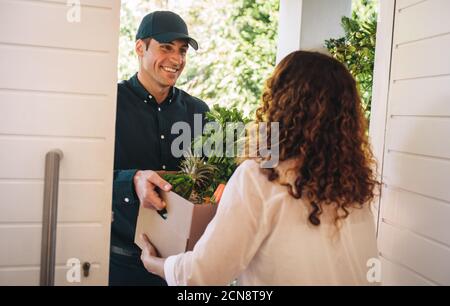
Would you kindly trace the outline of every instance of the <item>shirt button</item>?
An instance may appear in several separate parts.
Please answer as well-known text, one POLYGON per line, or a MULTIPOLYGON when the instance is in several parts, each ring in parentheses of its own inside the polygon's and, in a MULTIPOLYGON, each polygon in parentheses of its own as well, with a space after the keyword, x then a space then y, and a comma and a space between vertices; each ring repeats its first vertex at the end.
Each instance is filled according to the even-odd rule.
POLYGON ((158 107, 158 111, 161 111, 161 109, 162 108, 158 107))
POLYGON ((124 200, 126 203, 130 203, 128 202, 130 201, 128 197, 124 198, 124 200))
POLYGON ((150 99, 154 98, 150 95, 147 97, 150 99))
POLYGON ((164 135, 161 135, 161 139, 164 139, 165 138, 164 135))
POLYGON ((162 165, 162 169, 166 169, 166 166, 164 165, 162 165))
POLYGON ((143 101, 146 103, 149 101, 145 100, 143 101))

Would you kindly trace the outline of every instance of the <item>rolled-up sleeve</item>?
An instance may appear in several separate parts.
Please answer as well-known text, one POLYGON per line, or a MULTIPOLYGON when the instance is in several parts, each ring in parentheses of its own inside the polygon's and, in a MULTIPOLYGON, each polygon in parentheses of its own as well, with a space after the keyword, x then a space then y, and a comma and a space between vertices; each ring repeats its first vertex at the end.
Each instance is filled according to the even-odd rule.
POLYGON ((138 203, 138 198, 134 190, 133 179, 137 171, 135 168, 131 170, 114 170, 113 191, 113 206, 117 205, 126 204, 133 204, 138 203))
POLYGON ((171 286, 176 286, 177 284, 175 277, 174 269, 178 254, 174 256, 171 256, 167 258, 164 264, 164 269, 165 279, 168 285, 171 286))
POLYGON ((228 285, 246 268, 259 248, 267 233, 264 227, 263 216, 263 197, 252 171, 260 171, 254 167, 248 166, 255 161, 246 161, 240 166, 227 184, 216 214, 208 226, 205 232, 192 251, 173 256, 167 258, 164 267, 165 276, 169 285, 228 285))

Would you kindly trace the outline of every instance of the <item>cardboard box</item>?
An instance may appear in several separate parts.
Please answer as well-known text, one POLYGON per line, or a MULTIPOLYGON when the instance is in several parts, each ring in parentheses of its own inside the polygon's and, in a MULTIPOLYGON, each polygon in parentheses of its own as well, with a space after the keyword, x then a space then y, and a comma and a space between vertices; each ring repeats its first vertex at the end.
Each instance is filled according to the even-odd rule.
POLYGON ((142 240, 139 238, 142 233, 146 234, 161 256, 166 257, 187 251, 192 250, 197 242, 216 213, 217 205, 209 204, 194 204, 190 202, 173 192, 162 192, 160 197, 166 202, 167 217, 165 220, 156 210, 140 207, 137 221, 135 237, 135 242, 142 250, 142 240))

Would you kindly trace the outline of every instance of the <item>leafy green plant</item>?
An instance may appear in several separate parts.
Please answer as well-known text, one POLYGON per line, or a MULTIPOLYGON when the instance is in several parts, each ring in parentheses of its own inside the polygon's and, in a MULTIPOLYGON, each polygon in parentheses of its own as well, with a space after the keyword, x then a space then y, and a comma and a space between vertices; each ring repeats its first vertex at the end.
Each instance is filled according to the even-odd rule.
POLYGON ((370 119, 372 95, 373 75, 375 53, 376 33, 377 25, 376 16, 376 12, 372 11, 369 15, 366 11, 366 19, 362 19, 355 11, 352 18, 346 17, 342 17, 342 26, 345 32, 345 36, 337 39, 330 39, 325 42, 325 45, 331 54, 338 60, 346 65, 357 81, 362 99, 366 118, 370 119))
POLYGON ((185 157, 180 166, 180 171, 177 173, 166 173, 161 176, 172 185, 172 190, 184 198, 198 204, 204 203, 204 198, 210 195, 206 194, 217 170, 215 166, 207 163, 204 158, 199 157, 189 153, 185 155, 185 157))
MULTIPOLYGON (((214 202, 213 195, 219 185, 227 182, 234 172, 238 165, 235 157, 228 157, 224 156, 224 150, 217 150, 207 157, 186 152, 178 173, 174 174, 164 174, 162 177, 172 184, 174 192, 187 199, 197 204, 208 202, 214 202)), ((215 141, 223 143, 222 149, 226 147, 226 138, 223 136, 228 124, 233 123, 241 123, 245 126, 250 120, 243 115, 236 107, 228 108, 222 107, 218 105, 214 105, 206 115, 207 122, 216 122, 220 129, 212 130, 194 139, 192 146, 193 151, 196 145, 205 143, 207 141, 215 141)), ((237 143, 243 139, 245 135, 245 129, 236 129, 234 132, 233 151, 237 154, 237 143)))
POLYGON ((189 176, 193 181, 192 193, 190 199, 191 200, 196 203, 202 203, 205 197, 209 197, 212 195, 207 192, 210 188, 211 184, 218 169, 217 167, 213 165, 208 163, 203 157, 196 156, 189 152, 187 152, 180 166, 181 173, 189 176))
POLYGON ((194 181, 189 175, 182 173, 166 173, 162 175, 162 178, 168 182, 172 185, 172 191, 176 193, 186 199, 190 199, 193 189, 194 185, 194 181))
MULTIPOLYGON (((241 111, 239 111, 237 107, 226 108, 216 104, 211 109, 206 115, 207 121, 210 122, 215 122, 219 124, 220 129, 208 132, 194 140, 193 146, 195 147, 195 143, 198 142, 204 143, 209 140, 215 142, 222 142, 222 150, 220 150, 215 154, 210 154, 207 162, 217 168, 211 187, 208 193, 212 194, 218 185, 222 183, 226 183, 234 172, 237 167, 236 157, 229 157, 225 156, 226 144, 226 135, 224 135, 228 124, 236 124, 241 123, 245 125, 250 122, 250 119, 245 117, 241 111)), ((233 150, 234 156, 237 156, 238 144, 245 136, 245 129, 236 129, 234 132, 233 150)))

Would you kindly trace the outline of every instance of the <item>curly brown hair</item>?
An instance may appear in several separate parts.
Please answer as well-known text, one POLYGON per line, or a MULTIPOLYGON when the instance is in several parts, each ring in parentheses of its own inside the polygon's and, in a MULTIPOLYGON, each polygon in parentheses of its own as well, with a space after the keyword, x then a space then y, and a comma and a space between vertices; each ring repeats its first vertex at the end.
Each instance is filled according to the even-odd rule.
MULTIPOLYGON (((256 122, 279 122, 279 161, 295 158, 296 162, 293 170, 296 177, 294 186, 288 183, 281 183, 288 187, 289 194, 295 198, 306 198, 310 206, 309 222, 314 225, 320 225, 320 216, 323 211, 323 205, 334 205, 336 212, 335 223, 349 215, 351 207, 360 208, 374 198, 379 183, 376 179, 375 162, 367 137, 367 126, 355 80, 344 65, 333 58, 316 52, 296 51, 284 58, 277 66, 273 74, 267 81, 262 97, 262 104, 256 111, 256 122)), ((279 175, 275 167, 271 169, 262 169, 270 181, 278 181, 279 175)))

